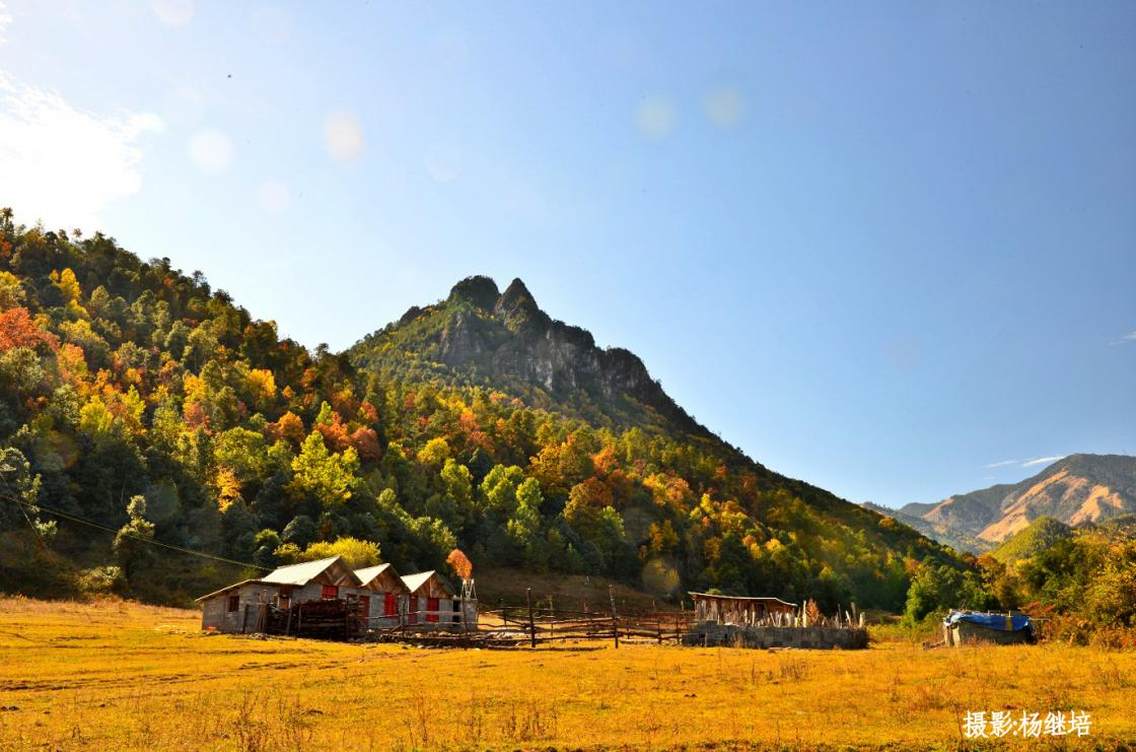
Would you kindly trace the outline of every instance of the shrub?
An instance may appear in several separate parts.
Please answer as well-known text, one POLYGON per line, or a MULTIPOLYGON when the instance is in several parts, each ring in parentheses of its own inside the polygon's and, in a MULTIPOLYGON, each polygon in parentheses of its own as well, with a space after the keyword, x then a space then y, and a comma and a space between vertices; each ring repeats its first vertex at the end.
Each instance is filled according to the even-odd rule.
POLYGON ((123 592, 126 583, 121 568, 117 566, 101 566, 82 571, 76 579, 76 586, 80 593, 86 596, 97 596, 123 592))

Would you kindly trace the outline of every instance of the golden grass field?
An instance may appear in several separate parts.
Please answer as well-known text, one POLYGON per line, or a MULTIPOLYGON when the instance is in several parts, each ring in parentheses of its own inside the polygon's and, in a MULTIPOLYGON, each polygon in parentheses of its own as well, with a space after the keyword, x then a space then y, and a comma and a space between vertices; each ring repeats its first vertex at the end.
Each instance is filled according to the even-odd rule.
MULTIPOLYGON (((601 644, 531 650, 436 650, 291 639, 201 635, 196 612, 110 601, 88 604, 0 598, 0 750, 228 750, 255 751, 430 749, 671 749, 960 748, 962 711, 1084 709, 1092 714, 1093 730, 1089 738, 1042 741, 1042 748, 1119 748, 1136 743, 1136 654, 1103 652, 1057 645, 925 650, 906 642, 882 642, 865 651, 771 651, 601 644)), ((1038 749, 1038 741, 1011 740, 1004 746, 1038 749)))

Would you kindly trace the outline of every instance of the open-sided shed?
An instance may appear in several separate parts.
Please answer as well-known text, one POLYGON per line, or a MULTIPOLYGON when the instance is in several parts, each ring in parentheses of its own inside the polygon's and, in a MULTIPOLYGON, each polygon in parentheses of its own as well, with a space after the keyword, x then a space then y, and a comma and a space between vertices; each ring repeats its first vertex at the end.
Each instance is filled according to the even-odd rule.
POLYGON ((695 622, 713 622, 721 624, 749 625, 759 623, 778 613, 791 614, 797 610, 797 604, 787 602, 775 597, 745 596, 731 596, 694 592, 688 593, 693 601, 695 612, 695 622))

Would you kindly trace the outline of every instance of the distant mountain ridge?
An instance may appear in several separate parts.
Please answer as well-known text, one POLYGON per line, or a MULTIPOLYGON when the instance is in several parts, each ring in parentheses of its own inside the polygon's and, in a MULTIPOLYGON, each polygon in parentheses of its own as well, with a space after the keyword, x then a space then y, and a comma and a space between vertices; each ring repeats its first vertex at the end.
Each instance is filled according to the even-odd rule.
POLYGON ((1036 520, 1045 516, 1072 527, 1101 522, 1136 512, 1136 457, 1120 455, 1072 454, 1050 465, 1039 473, 1016 484, 999 484, 988 488, 949 497, 935 504, 913 503, 897 509, 883 512, 933 538, 961 550, 976 552, 990 549, 1031 525, 1036 520))

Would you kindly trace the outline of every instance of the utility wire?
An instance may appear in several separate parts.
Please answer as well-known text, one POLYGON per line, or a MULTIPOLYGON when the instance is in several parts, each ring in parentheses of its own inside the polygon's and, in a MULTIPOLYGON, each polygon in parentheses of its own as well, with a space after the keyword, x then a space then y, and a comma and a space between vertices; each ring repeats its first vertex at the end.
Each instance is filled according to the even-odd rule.
MULTIPOLYGON (((20 506, 20 510, 24 518, 36 536, 37 544, 41 551, 45 549, 45 543, 43 539, 43 533, 35 524, 31 519, 26 508, 24 506, 20 506)), ((13 496, 4 495, 2 498, 18 502, 19 500, 13 496)))
POLYGON ((36 536, 38 545, 41 550, 45 548, 45 544, 43 538, 43 534, 31 519, 27 512, 26 508, 22 507, 21 508, 24 518, 36 536))
POLYGON ((272 570, 256 565, 210 554, 155 540, 119 530, 58 510, 40 504, 27 502, 14 498, 9 497, 5 500, 11 501, 24 508, 30 508, 46 512, 67 520, 118 535, 122 535, 135 540, 182 553, 224 563, 266 571, 272 570))

